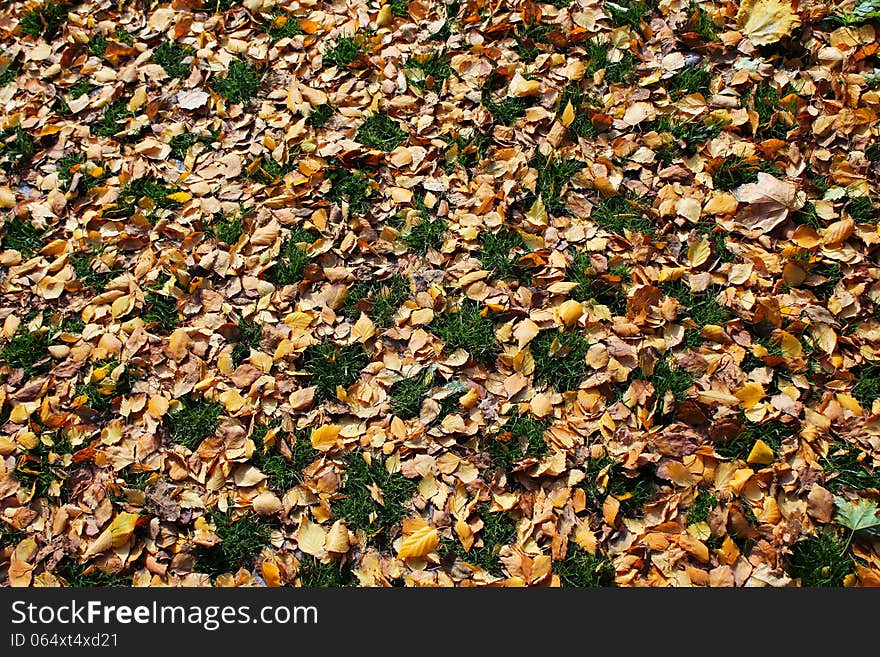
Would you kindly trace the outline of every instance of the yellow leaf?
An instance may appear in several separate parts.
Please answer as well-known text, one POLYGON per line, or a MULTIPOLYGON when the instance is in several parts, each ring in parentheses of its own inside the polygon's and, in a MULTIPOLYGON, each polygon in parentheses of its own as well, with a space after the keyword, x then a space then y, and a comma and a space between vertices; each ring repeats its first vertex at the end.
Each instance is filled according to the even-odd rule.
POLYGON ((188 193, 183 191, 179 191, 168 195, 167 198, 174 201, 182 204, 192 199, 192 196, 188 193))
POLYGON ((424 557, 439 546, 439 536, 436 528, 430 526, 423 518, 405 520, 403 528, 404 534, 398 554, 399 559, 424 557))
POLYGON ((273 588, 282 586, 282 582, 279 569, 277 565, 269 561, 264 561, 261 565, 263 579, 269 587, 273 588))
POLYGON ((756 382, 750 381, 745 384, 733 394, 740 400, 740 405, 744 408, 750 408, 756 405, 764 396, 765 392, 761 384, 756 382))
POLYGON ((571 102, 569 101, 565 107, 562 114, 561 119, 562 124, 566 127, 570 126, 575 118, 575 113, 571 102))
POLYGON ((793 335, 785 331, 780 331, 779 347, 786 358, 799 358, 803 353, 803 347, 797 338, 793 335))
POLYGON ((777 42, 783 37, 791 34, 794 28, 800 25, 800 20, 790 3, 783 0, 743 0, 736 17, 739 30, 748 37, 751 42, 756 45, 767 45, 777 42))
POLYGON ((317 556, 324 550, 325 540, 325 534, 321 525, 312 522, 305 516, 297 532, 297 541, 299 546, 302 551, 313 556, 317 556))
POLYGON ((376 22, 377 27, 385 27, 391 24, 393 21, 392 7, 388 4, 382 6, 379 12, 377 17, 376 22))
POLYGON ((546 226, 548 223, 548 214, 542 199, 540 195, 527 212, 526 217, 530 223, 536 226, 546 226))
POLYGON ((352 329, 352 337, 356 338, 359 342, 364 343, 370 338, 375 335, 375 325, 371 319, 363 312, 361 312, 360 316, 352 329))
POLYGON ((711 253, 711 249, 708 241, 704 239, 700 239, 699 241, 692 243, 688 250, 688 261, 691 267, 698 267, 707 261, 711 253))
POLYGON ((338 425, 325 425, 313 430, 311 436, 311 443, 313 448, 319 451, 326 452, 336 446, 341 427, 338 425))
POLYGON ((134 531, 138 515, 133 513, 122 512, 113 520, 109 528, 112 538, 112 544, 114 548, 118 548, 128 542, 134 531))
POLYGON ((823 242, 825 246, 838 246, 844 242, 853 232, 855 224, 852 218, 847 218, 833 223, 824 231, 823 242))
POLYGON ((229 413, 234 413, 241 409, 246 402, 245 398, 235 389, 231 389, 226 391, 225 391, 218 396, 219 400, 224 406, 229 413))
POLYGON ((557 310, 559 320, 568 328, 573 327, 581 316, 583 312, 583 308, 581 303, 573 300, 567 300, 560 305, 557 310))
POLYGON ((541 82, 538 80, 526 80, 518 71, 511 80, 508 90, 507 95, 510 96, 522 97, 538 95, 541 91, 541 82))
POLYGON ((768 465, 772 463, 775 459, 773 451, 762 439, 757 439, 747 458, 747 462, 757 464, 768 465))

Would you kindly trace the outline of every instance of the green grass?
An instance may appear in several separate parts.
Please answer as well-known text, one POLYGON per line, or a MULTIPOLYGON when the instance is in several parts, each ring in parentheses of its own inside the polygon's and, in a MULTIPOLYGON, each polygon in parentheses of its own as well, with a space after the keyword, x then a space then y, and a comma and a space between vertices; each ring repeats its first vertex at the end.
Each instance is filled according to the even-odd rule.
POLYGON ((581 251, 575 253, 566 272, 566 279, 579 284, 569 292, 569 299, 582 302, 589 300, 608 307, 610 311, 616 315, 622 315, 626 313, 627 299, 624 286, 632 282, 632 278, 629 268, 623 265, 614 268, 606 274, 597 274, 594 270, 589 254, 581 251))
POLYGON ((696 377, 691 373, 671 363, 665 356, 655 363, 653 373, 648 378, 655 390, 654 397, 657 404, 657 412, 662 415, 667 413, 673 409, 665 409, 663 400, 667 392, 671 392, 675 403, 685 400, 687 390, 692 386, 696 377))
POLYGON ((213 82, 212 88, 230 103, 248 105, 258 93, 263 73, 254 64, 243 58, 239 58, 230 62, 226 75, 216 78, 213 82))
POLYGON ((534 381, 539 384, 546 384, 560 392, 576 390, 587 373, 586 355, 590 345, 579 332, 548 330, 540 333, 531 343, 530 349, 534 360, 534 381))
POLYGON ((131 586, 131 579, 127 576, 102 570, 97 564, 81 563, 74 555, 67 555, 52 573, 69 587, 74 588, 122 588, 131 586))
POLYGON ((728 263, 733 263, 736 259, 736 255, 731 251, 727 245, 727 239, 732 234, 728 231, 724 230, 718 230, 715 223, 710 220, 706 222, 702 222, 697 225, 697 230, 705 236, 713 247, 714 255, 723 262, 728 263))
POLYGON ((548 36, 555 26, 550 24, 538 22, 531 23, 521 23, 516 31, 515 36, 516 45, 515 48, 521 60, 525 62, 533 62, 540 55, 542 51, 538 44, 546 44, 548 36))
POLYGON ((707 521, 711 511, 715 509, 718 504, 718 499, 714 494, 708 491, 701 491, 695 497, 687 512, 687 521, 689 525, 707 521))
POLYGON ((117 269, 98 269, 103 263, 93 253, 81 252, 72 255, 70 260, 77 278, 84 288, 91 288, 97 293, 102 293, 106 288, 110 281, 123 273, 123 270, 117 269))
POLYGON ((850 198, 845 207, 845 210, 856 223, 875 223, 877 218, 877 212, 873 201, 870 196, 862 196, 854 198, 850 198))
POLYGON ((715 41, 718 37, 718 27, 712 20, 707 12, 695 2, 692 2, 689 8, 690 15, 688 21, 689 28, 699 36, 703 41, 708 42, 715 41))
POLYGON ((306 121, 308 125, 316 129, 322 128, 330 119, 333 115, 334 111, 333 107, 329 104, 324 104, 313 108, 310 113, 306 121))
POLYGON ((858 447, 849 444, 839 439, 829 447, 828 455, 820 460, 824 473, 824 486, 834 493, 838 493, 845 489, 856 491, 864 491, 870 489, 880 489, 880 472, 873 468, 871 457, 861 451, 858 447))
POLYGON ((118 42, 128 46, 133 46, 135 41, 135 37, 132 33, 127 30, 123 28, 119 27, 114 31, 113 38, 118 42))
POLYGON ((677 157, 685 156, 692 157, 703 144, 719 135, 722 130, 721 123, 714 121, 675 121, 669 116, 662 116, 646 125, 646 129, 656 131, 663 139, 663 135, 669 135, 664 140, 664 144, 656 151, 660 161, 666 164, 671 162, 677 157))
POLYGON ((331 170, 328 176, 331 182, 331 188, 327 196, 330 201, 339 205, 347 204, 351 213, 361 214, 367 211, 370 206, 372 194, 370 178, 358 170, 351 171, 340 166, 331 170))
POLYGON ((609 84, 621 83, 627 80, 635 71, 636 57, 626 49, 619 60, 612 62, 608 56, 612 48, 608 41, 598 38, 594 38, 587 42, 585 47, 587 64, 585 73, 590 76, 603 69, 605 70, 604 79, 609 84))
POLYGON ((23 35, 35 37, 43 36, 47 41, 51 41, 59 35, 62 26, 67 20, 67 9, 64 5, 60 5, 50 1, 25 13, 19 23, 19 30, 23 35))
POLYGON ((35 153, 36 147, 33 137, 19 125, 14 128, 0 133, 0 168, 7 173, 14 173, 19 172, 29 164, 35 153))
POLYGON ((410 295, 409 281, 404 277, 398 274, 394 274, 390 278, 383 280, 359 281, 352 284, 346 291, 343 301, 343 313, 349 321, 355 322, 362 311, 367 313, 377 326, 384 327, 391 325, 393 318, 400 306, 410 295))
POLYGON ((401 127, 400 123, 384 113, 376 113, 368 116, 357 132, 355 139, 365 146, 387 152, 392 151, 405 142, 408 136, 407 132, 401 127))
POLYGON ((231 509, 224 513, 216 509, 207 513, 207 519, 216 526, 215 534, 221 539, 220 543, 209 548, 198 548, 195 571, 216 575, 236 571, 242 568, 250 570, 262 549, 268 544, 271 536, 270 525, 249 513, 236 517, 231 509))
POLYGON ((588 588, 608 587, 613 586, 616 571, 610 559, 598 552, 594 555, 576 545, 573 541, 568 547, 565 558, 554 563, 554 571, 565 586, 572 587, 588 588))
POLYGON ((178 160, 183 161, 191 147, 198 143, 201 143, 209 146, 217 141, 220 133, 219 128, 206 134, 201 134, 188 130, 172 137, 169 143, 171 147, 171 155, 178 160))
POLYGON ((18 59, 11 56, 6 51, 0 51, 0 87, 4 86, 16 79, 21 72, 21 63, 18 59))
POLYGON ((163 426, 171 441, 195 451, 203 439, 213 436, 219 424, 219 419, 224 409, 222 404, 189 394, 179 398, 180 407, 165 414, 163 418, 163 426))
MULTIPOLYGON (((76 99, 85 94, 87 94, 97 88, 88 78, 82 78, 69 87, 63 90, 65 94, 70 96, 72 99, 76 99)), ((59 93, 56 97, 56 101, 53 106, 53 110, 62 115, 67 115, 71 114, 71 110, 65 97, 59 93)))
POLYGON ((774 419, 758 423, 746 421, 743 427, 736 436, 729 440, 715 445, 715 452, 725 458, 746 460, 755 442, 759 439, 769 446, 775 454, 780 449, 782 442, 793 435, 798 430, 795 426, 774 419))
POLYGON ((407 478, 399 472, 391 474, 387 470, 385 460, 374 456, 368 466, 361 452, 354 452, 346 458, 342 486, 340 492, 344 497, 330 503, 334 518, 344 518, 351 529, 362 530, 382 547, 387 547, 390 531, 408 515, 409 505, 418 488, 416 481, 407 478), (381 492, 383 503, 381 504, 374 499, 370 489, 375 485, 381 492))
POLYGON ((418 375, 395 382, 389 390, 391 412, 402 420, 409 420, 419 416, 422 403, 428 393, 434 386, 434 379, 433 372, 429 370, 418 375))
POLYGON ((549 447, 544 438, 546 428, 545 423, 526 415, 525 416, 514 413, 496 433, 487 437, 485 444, 486 452, 491 456, 494 467, 507 472, 516 462, 523 458, 532 458, 539 459, 549 452, 549 447))
POLYGON ((359 36, 340 36, 334 46, 323 53, 323 59, 325 63, 341 69, 347 69, 360 57, 366 54, 366 43, 363 37, 359 36))
POLYGON ((409 12, 408 8, 409 4, 409 0, 390 0, 390 5, 392 9, 392 13, 394 16, 401 17, 405 18, 409 16, 409 12))
POLYGON ((801 540, 794 544, 790 558, 789 572, 792 577, 800 579, 803 587, 839 587, 843 585, 843 579, 853 571, 853 561, 847 552, 848 545, 843 543, 830 532, 822 532, 813 537, 801 540))
POLYGON ((72 453, 73 449, 69 440, 60 433, 56 433, 51 446, 46 444, 40 440, 37 445, 17 457, 14 475, 23 489, 33 490, 34 498, 49 497, 58 497, 61 502, 66 501, 67 495, 66 486, 70 473, 60 460, 49 454, 61 456, 72 453), (52 490, 55 483, 59 484, 60 492, 56 495, 52 490))
POLYGON ((350 567, 343 563, 332 562, 327 564, 321 562, 311 555, 303 555, 300 561, 300 567, 298 574, 302 588, 338 588, 353 585, 355 580, 350 567))
POLYGON ((104 55, 109 42, 109 41, 105 35, 101 33, 95 33, 90 39, 87 45, 87 49, 90 54, 97 57, 102 58, 104 55))
POLYGON ((519 260, 527 248, 522 236, 514 229, 506 226, 495 232, 486 232, 481 235, 480 249, 478 253, 483 267, 491 272, 496 279, 517 279, 524 282, 528 277, 526 268, 519 260))
POLYGON ((302 280, 305 269, 312 259, 306 249, 317 239, 317 234, 313 231, 297 227, 290 231, 282 245, 276 262, 267 272, 268 280, 278 285, 298 285, 302 280))
POLYGON ((656 485, 652 473, 645 469, 638 471, 634 476, 630 476, 620 463, 610 456, 605 456, 597 459, 588 458, 584 465, 585 477, 577 486, 585 492, 588 505, 596 511, 600 511, 607 496, 611 495, 619 501, 621 514, 628 517, 642 516, 644 504, 654 495, 656 485), (607 475, 607 481, 603 480, 607 475))
POLYGON ((18 251, 26 258, 30 257, 42 247, 44 232, 34 226, 29 220, 17 216, 11 219, 7 219, 3 227, 3 232, 0 236, 0 243, 4 250, 10 249, 18 251))
POLYGON ((466 298, 457 309, 449 306, 433 320, 429 327, 445 344, 445 351, 451 352, 457 349, 465 349, 475 361, 487 366, 494 361, 500 348, 495 337, 493 320, 484 311, 483 305, 466 298))
POLYGON ((486 155, 492 140, 491 135, 471 129, 465 129, 453 135, 449 133, 443 137, 449 146, 445 154, 445 161, 444 165, 449 171, 457 165, 464 169, 470 176, 477 165, 486 155))
POLYGON ((330 398, 335 398, 338 385, 346 389, 359 380, 361 371, 371 362, 371 355, 359 344, 354 344, 342 346, 337 345, 330 341, 326 341, 321 343, 310 345, 303 351, 303 369, 308 375, 308 381, 306 385, 316 386, 315 399, 319 401, 330 398))
POLYGON ((812 265, 809 270, 810 276, 818 276, 824 279, 821 283, 809 287, 818 301, 828 301, 838 283, 842 280, 843 276, 839 263, 827 263, 823 262, 812 265))
POLYGON ((152 326, 156 330, 166 333, 172 332, 179 325, 179 317, 177 307, 177 301, 173 296, 162 294, 156 291, 148 291, 145 297, 146 306, 142 315, 143 320, 148 326, 152 326))
POLYGON ((880 397, 880 365, 867 363, 856 368, 854 383, 852 390, 852 396, 856 398, 863 409, 870 410, 874 400, 880 397))
POLYGON ((663 81, 663 85, 669 95, 674 98, 677 98, 687 94, 698 93, 708 96, 712 79, 711 74, 706 66, 697 67, 693 66, 682 69, 667 80, 663 81))
POLYGON ((152 177, 146 176, 127 182, 119 192, 113 209, 105 214, 116 217, 131 217, 144 199, 148 199, 153 208, 171 210, 182 205, 177 201, 168 197, 177 190, 152 177))
POLYGON ((660 285, 662 290, 667 295, 675 298, 684 309, 679 318, 689 318, 697 325, 698 329, 687 329, 685 336, 685 345, 691 347, 695 347, 703 343, 703 339, 700 332, 705 325, 714 325, 723 326, 731 317, 732 313, 728 308, 718 303, 716 299, 719 291, 716 287, 699 292, 692 292, 688 283, 680 279, 660 285))
POLYGON ((267 186, 276 185, 280 184, 286 174, 293 170, 293 162, 279 162, 270 156, 266 157, 261 156, 248 165, 247 169, 248 171, 247 178, 254 181, 267 186))
MULTIPOLYGON (((306 431, 296 432, 295 437, 295 442, 291 447, 291 454, 289 458, 278 451, 271 448, 264 448, 256 430, 254 434, 256 449, 250 460, 251 464, 267 476, 267 483, 270 488, 282 494, 300 484, 304 479, 302 472, 318 459, 319 454, 312 446, 306 431)), ((263 425, 264 430, 269 428, 263 425)))
POLYGON ((599 200, 593 208, 590 218, 601 228, 609 232, 621 235, 628 231, 650 234, 654 233, 654 227, 648 215, 646 199, 628 193, 621 195, 613 196, 599 200))
MULTIPOLYGON (((779 110, 796 108, 784 106, 781 102, 780 93, 770 82, 763 82, 754 88, 751 95, 755 111, 758 115, 758 125, 757 136, 764 138, 773 138, 785 140, 788 132, 793 127, 780 122, 772 122, 774 116, 779 110)), ((787 88, 782 91, 787 92, 787 88)))
POLYGON ((210 234, 220 241, 228 245, 232 245, 237 243, 243 231, 243 222, 241 214, 237 214, 229 217, 220 216, 215 215, 215 219, 206 230, 206 234, 210 229, 210 234))
POLYGON ((481 102, 492 117, 493 122, 504 125, 513 125, 518 119, 523 117, 531 102, 528 98, 518 97, 509 97, 505 94, 508 80, 493 71, 488 77, 481 90, 481 102))
POLYGON ((569 131, 580 137, 591 138, 597 136, 598 131, 591 118, 590 109, 599 110, 601 106, 596 98, 585 91, 579 82, 569 84, 563 88, 557 108, 556 115, 560 120, 569 102, 575 115, 573 121, 568 127, 569 131))
POLYGON ((269 35, 273 44, 284 38, 290 38, 304 34, 298 18, 292 14, 276 8, 272 12, 269 20, 264 23, 262 28, 263 32, 269 35))
POLYGON ((29 331, 23 325, 0 349, 0 359, 11 367, 24 370, 25 377, 29 378, 36 374, 45 373, 51 366, 51 359, 48 355, 47 350, 50 344, 50 334, 48 330, 29 331))
POLYGON ((111 374, 119 364, 116 360, 104 360, 93 363, 92 371, 99 368, 109 368, 106 375, 101 381, 90 381, 88 376, 76 389, 76 396, 86 395, 88 407, 97 412, 105 412, 111 410, 114 400, 120 396, 130 394, 137 379, 136 373, 126 365, 121 373, 115 379, 111 374))
POLYGON ((480 517, 484 524, 477 537, 482 540, 482 547, 473 546, 467 552, 456 536, 451 539, 442 539, 439 550, 442 558, 457 558, 466 563, 479 567, 493 575, 501 575, 504 567, 498 558, 498 553, 503 546, 508 545, 516 539, 516 525, 507 512, 490 512, 488 503, 481 503, 475 507, 474 513, 480 517))
POLYGON ((104 107, 100 117, 90 123, 90 130, 92 135, 112 138, 123 129, 122 122, 135 116, 135 114, 128 109, 128 99, 122 98, 111 103, 104 107))
POLYGON ((609 16, 614 27, 629 26, 636 30, 640 30, 643 23, 649 22, 649 13, 655 5, 651 0, 643 2, 642 1, 617 3, 611 2, 605 2, 604 9, 609 16))
POLYGON ((426 254, 429 248, 438 250, 443 246, 444 238, 448 224, 444 220, 439 218, 423 217, 421 220, 413 224, 409 230, 401 238, 409 250, 420 255, 426 254))
POLYGON ((419 89, 434 89, 442 86, 442 81, 448 79, 454 72, 451 66, 444 57, 436 52, 432 52, 426 55, 412 57, 407 61, 408 77, 409 83, 419 89))
POLYGON ((239 317, 237 324, 239 330, 237 338, 234 341, 235 345, 232 351, 231 357, 233 362, 236 366, 240 365, 250 354, 250 350, 259 348, 262 335, 262 327, 259 323, 247 320, 243 317, 239 317))
POLYGON ((756 182, 758 178, 758 174, 762 169, 759 161, 755 158, 744 158, 740 156, 725 157, 716 170, 711 173, 714 189, 726 191, 732 190, 744 184, 756 182))
POLYGON ((563 199, 563 189, 569 182, 573 175, 585 167, 586 163, 577 159, 548 156, 537 153, 529 163, 530 167, 535 168, 538 173, 535 192, 541 198, 548 213, 554 215, 562 215, 569 214, 568 208, 563 199))

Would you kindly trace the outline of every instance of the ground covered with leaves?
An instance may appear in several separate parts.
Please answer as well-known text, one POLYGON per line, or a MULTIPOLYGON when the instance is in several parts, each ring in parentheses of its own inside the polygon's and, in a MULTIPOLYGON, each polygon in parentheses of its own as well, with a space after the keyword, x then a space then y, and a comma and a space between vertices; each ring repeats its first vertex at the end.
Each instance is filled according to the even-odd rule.
POLYGON ((16 586, 547 586, 866 586, 880 584, 880 273, 879 220, 880 3, 767 0, 728 2, 553 0, 549 2, 184 0, 96 2, 6 2, 0 14, 0 583, 16 586))

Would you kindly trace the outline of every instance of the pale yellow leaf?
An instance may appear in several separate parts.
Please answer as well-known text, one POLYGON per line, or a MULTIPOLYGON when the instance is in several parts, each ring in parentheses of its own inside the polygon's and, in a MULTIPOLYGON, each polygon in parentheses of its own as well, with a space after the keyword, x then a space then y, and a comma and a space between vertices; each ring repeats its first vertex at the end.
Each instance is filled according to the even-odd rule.
POLYGON ((777 0, 743 0, 736 17, 739 30, 744 34, 756 45, 767 45, 779 41, 782 37, 790 35, 795 27, 800 26, 800 19, 789 2, 777 0))
POLYGON ((691 267, 697 267, 705 263, 711 254, 711 249, 708 241, 703 238, 692 243, 689 248, 687 253, 688 261, 691 267))

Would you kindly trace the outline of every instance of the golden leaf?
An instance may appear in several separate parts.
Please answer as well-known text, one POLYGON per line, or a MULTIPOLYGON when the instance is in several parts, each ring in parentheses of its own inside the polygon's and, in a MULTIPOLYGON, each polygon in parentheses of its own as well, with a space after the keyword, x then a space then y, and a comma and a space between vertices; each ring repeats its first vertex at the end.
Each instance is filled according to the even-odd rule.
POLYGON ((691 267, 697 267, 705 263, 711 254, 711 249, 708 241, 704 239, 700 239, 699 241, 692 243, 688 250, 688 261, 691 267))
POLYGON ((847 218, 833 223, 826 229, 823 239, 824 246, 838 246, 844 242, 853 232, 855 224, 851 218, 847 218))
POLYGON ((749 381, 736 391, 735 395, 740 401, 740 405, 744 408, 750 408, 756 405, 764 396, 765 392, 761 384, 753 381, 749 381))
POLYGON ((439 545, 439 536, 436 528, 432 527, 422 518, 404 520, 403 526, 404 536, 400 545, 398 556, 401 559, 425 557, 439 545))
POLYGON ((273 588, 282 586, 280 571, 277 565, 269 561, 264 561, 261 565, 263 579, 269 587, 273 588))
POLYGON ((313 448, 319 451, 326 452, 336 446, 341 428, 339 425, 325 425, 313 430, 311 436, 311 443, 313 448))
POLYGON ((747 458, 747 462, 764 465, 772 464, 775 459, 773 451, 763 440, 758 439, 752 448, 747 458))
POLYGON ((800 20, 789 2, 777 0, 744 0, 741 4, 736 18, 739 30, 748 37, 751 42, 756 45, 767 45, 779 41, 782 37, 790 35, 795 27, 800 26, 800 20))
POLYGON ((548 215, 542 198, 539 196, 536 201, 532 204, 531 208, 527 211, 526 216, 530 223, 536 226, 546 226, 548 223, 548 215))
POLYGON ((569 101, 565 107, 561 116, 561 121, 564 126, 569 127, 575 119, 575 113, 571 102, 569 101))
POLYGON ((557 312, 559 320, 568 328, 573 327, 581 316, 583 312, 583 308, 581 303, 573 300, 567 300, 558 307, 557 312))

